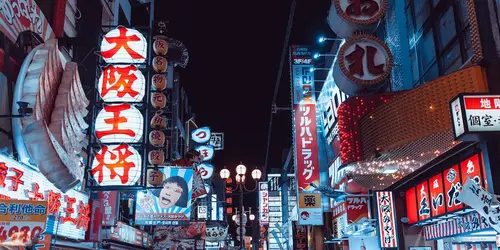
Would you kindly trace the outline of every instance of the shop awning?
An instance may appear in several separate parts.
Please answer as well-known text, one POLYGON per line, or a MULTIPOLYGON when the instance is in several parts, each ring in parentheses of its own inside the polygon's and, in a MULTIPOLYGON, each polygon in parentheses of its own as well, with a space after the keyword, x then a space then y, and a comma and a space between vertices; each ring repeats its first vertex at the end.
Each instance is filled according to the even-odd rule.
POLYGON ((392 93, 352 97, 344 102, 339 109, 339 130, 341 145, 341 155, 343 163, 350 169, 349 175, 356 183, 373 190, 382 190, 456 146, 459 142, 454 141, 449 105, 449 101, 460 93, 487 92, 487 86, 482 67, 474 66, 447 75, 408 91, 392 93))

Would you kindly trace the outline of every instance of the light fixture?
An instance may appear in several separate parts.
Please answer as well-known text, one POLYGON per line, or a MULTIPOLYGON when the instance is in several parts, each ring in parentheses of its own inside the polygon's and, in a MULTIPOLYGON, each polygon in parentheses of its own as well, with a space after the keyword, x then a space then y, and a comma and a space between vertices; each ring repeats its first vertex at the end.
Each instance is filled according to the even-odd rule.
POLYGON ((262 176, 262 172, 258 169, 254 169, 251 174, 252 178, 255 180, 259 180, 262 176))
POLYGON ((232 220, 235 221, 237 220, 237 215, 236 214, 232 216, 232 220))
POLYGON ((338 55, 334 54, 321 54, 317 53, 313 55, 314 59, 317 59, 322 56, 325 57, 335 57, 338 55))
POLYGON ((250 217, 249 217, 251 221, 255 220, 255 215, 254 214, 250 214, 250 217))
POLYGON ((392 174, 396 173, 399 169, 398 165, 394 164, 390 164, 392 165, 389 165, 382 169, 381 173, 386 174, 392 174))
POLYGON ((242 164, 241 164, 236 167, 236 171, 238 175, 244 175, 246 172, 246 166, 245 166, 242 164))
POLYGON ((341 41, 345 39, 339 38, 327 38, 323 36, 321 36, 320 38, 319 36, 318 42, 321 43, 325 42, 326 41, 341 41))
POLYGON ((220 171, 220 176, 222 179, 226 179, 229 178, 230 174, 230 171, 227 169, 225 168, 220 171))
POLYGON ((330 70, 330 68, 312 68, 311 67, 310 72, 313 72, 317 70, 330 70))
POLYGON ((237 183, 241 183, 244 181, 242 180, 243 178, 242 179, 243 175, 241 175, 237 174, 236 177, 236 181, 237 183))
POLYGON ((314 54, 313 58, 314 56, 314 59, 317 59, 321 56, 319 55, 321 54, 318 53, 314 54))

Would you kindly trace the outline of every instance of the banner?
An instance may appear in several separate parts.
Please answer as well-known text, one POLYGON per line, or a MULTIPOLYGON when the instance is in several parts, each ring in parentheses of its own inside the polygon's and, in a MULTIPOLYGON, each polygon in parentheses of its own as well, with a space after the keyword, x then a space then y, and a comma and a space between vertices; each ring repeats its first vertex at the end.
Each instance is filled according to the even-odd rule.
POLYGON ((299 212, 299 216, 298 225, 323 225, 323 214, 321 200, 321 194, 315 193, 299 193, 299 199, 298 204, 299 212))
POLYGON ((118 210, 117 210, 119 198, 118 197, 118 192, 116 191, 102 191, 104 192, 99 192, 100 210, 100 211, 103 215, 102 222, 102 226, 113 226, 116 224, 117 214, 118 210))
POLYGON ((143 238, 145 233, 147 236, 147 233, 143 231, 130 226, 122 222, 118 222, 115 227, 111 228, 111 233, 109 238, 116 241, 128 243, 137 246, 144 246, 143 238))
POLYGON ((260 222, 266 225, 269 221, 269 200, 268 183, 266 182, 259 182, 259 208, 260 222))
POLYGON ((186 226, 159 226, 155 227, 153 235, 154 239, 154 249, 168 249, 172 246, 174 242, 181 240, 198 239, 205 239, 206 227, 205 222, 191 222, 186 226))
POLYGON ((0 200, 0 246, 19 246, 30 245, 32 244, 32 240, 36 238, 44 231, 47 219, 48 205, 47 201, 15 200, 0 200))
POLYGON ((51 27, 43 13, 34 0, 0 0, 0 31, 15 44, 19 34, 24 31, 29 30, 37 34, 45 41, 55 36, 51 27))
POLYGON ((154 189, 149 189, 146 193, 142 192, 138 192, 136 206, 135 225, 177 225, 188 222, 191 214, 191 203, 193 180, 194 170, 191 168, 186 168, 166 167, 162 169, 165 179, 154 189))
POLYGON ((377 192, 376 193, 377 208, 378 212, 379 235, 382 248, 397 248, 398 246, 397 238, 396 217, 395 213, 394 204, 393 193, 385 191, 377 192))
POLYGON ((368 207, 368 200, 369 200, 368 196, 366 197, 359 197, 348 196, 346 197, 347 215, 347 220, 352 223, 358 223, 362 218, 368 219, 369 212, 368 207))
MULTIPOLYGON (((312 59, 312 48, 308 46, 292 45, 290 53, 292 85, 293 107, 294 124, 293 122, 294 134, 294 145, 297 182, 297 191, 299 195, 305 193, 312 193, 315 189, 310 183, 320 184, 320 170, 318 154, 318 141, 316 115, 316 104, 314 84, 314 67, 312 59)), ((305 211, 299 206, 299 224, 302 225, 313 225, 308 223, 315 221, 316 225, 322 225, 322 213, 313 213, 318 215, 311 217, 311 211, 305 211)), ((310 197, 316 197, 316 198, 321 210, 321 196, 315 196, 314 194, 310 197)))
POLYGON ((499 202, 493 196, 493 195, 489 193, 481 186, 471 179, 467 177, 467 180, 463 186, 461 191, 457 197, 457 199, 464 203, 468 205, 475 210, 482 216, 485 218, 492 228, 494 228, 498 232, 500 232, 500 206, 492 207, 493 204, 499 202))

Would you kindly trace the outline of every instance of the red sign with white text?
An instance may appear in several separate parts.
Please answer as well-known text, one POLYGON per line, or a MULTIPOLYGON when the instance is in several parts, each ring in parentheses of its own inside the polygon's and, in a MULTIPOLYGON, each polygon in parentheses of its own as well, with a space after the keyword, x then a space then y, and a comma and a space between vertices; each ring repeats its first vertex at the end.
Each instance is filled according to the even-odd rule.
POLYGON ((500 96, 466 96, 465 98, 464 96, 465 109, 469 109, 486 110, 500 109, 500 96))
POLYGON ((362 218, 364 218, 368 219, 368 197, 353 197, 347 196, 346 198, 347 214, 347 218, 349 222, 355 223, 359 222, 362 218))
POLYGON ((45 41, 55 37, 51 26, 41 10, 37 5, 35 0, 4 0, 0 2, 0 31, 15 44, 19 34, 24 31, 29 30, 37 34, 45 41))
POLYGON ((111 230, 110 239, 131 244, 138 246, 142 246, 143 244, 143 231, 140 230, 125 224, 121 222, 118 222, 116 226, 111 230))
POLYGON ((429 185, 430 200, 432 211, 432 216, 436 216, 444 214, 446 212, 445 207, 444 188, 443 181, 443 177, 441 173, 437 175, 436 175, 429 179, 429 185))
POLYGON ((424 182, 419 184, 416 188, 417 193, 418 211, 418 216, 419 220, 423 220, 427 219, 431 217, 431 212, 429 200, 429 193, 427 183, 427 181, 424 182))
POLYGON ((103 218, 102 219, 102 226, 114 226, 116 223, 117 208, 118 202, 118 192, 116 191, 101 191, 103 192, 99 192, 100 210, 102 214, 103 218))
POLYGON ((459 172, 459 167, 456 165, 444 171, 444 179, 445 195, 444 193, 446 204, 447 210, 448 212, 455 211, 461 209, 463 205, 457 198, 458 194, 462 187, 461 180, 459 172))
POLYGON ((376 196, 378 215, 379 221, 378 219, 379 230, 380 234, 379 235, 382 248, 397 248, 398 246, 397 236, 396 217, 395 213, 394 204, 393 193, 391 192, 381 191, 383 192, 376 192, 376 196))
POLYGON ((408 222, 410 224, 418 222, 417 211, 417 202, 416 191, 415 187, 413 187, 406 191, 406 207, 408 222))
POLYGON ((483 185, 482 181, 483 179, 481 175, 481 170, 479 160, 479 154, 476 154, 461 162, 460 164, 462 180, 464 184, 468 177, 469 178, 473 180, 477 183, 482 186, 483 185))
POLYGON ((295 105, 295 123, 296 153, 297 165, 298 187, 300 191, 310 190, 314 189, 310 184, 312 183, 319 184, 320 179, 320 175, 318 157, 318 146, 316 128, 316 106, 313 102, 308 104, 301 104, 295 105))

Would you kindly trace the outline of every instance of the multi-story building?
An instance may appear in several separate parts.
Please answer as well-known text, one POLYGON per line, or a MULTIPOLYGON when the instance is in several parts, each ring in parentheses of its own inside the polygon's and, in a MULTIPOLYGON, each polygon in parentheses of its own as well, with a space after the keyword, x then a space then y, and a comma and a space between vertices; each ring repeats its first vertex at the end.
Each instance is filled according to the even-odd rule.
MULTIPOLYGON (((319 164, 329 165, 330 187, 355 195, 331 201, 333 223, 331 228, 322 230, 315 236, 328 239, 326 247, 330 249, 357 248, 389 248, 430 247, 434 249, 495 249, 496 221, 489 221, 490 214, 479 209, 475 203, 462 202, 457 198, 460 191, 468 195, 462 188, 470 178, 491 194, 498 192, 496 173, 498 142, 495 126, 495 96, 498 92, 498 57, 497 4, 492 1, 460 0, 357 1, 333 0, 327 19, 333 33, 322 41, 331 44, 318 56, 330 69, 324 77, 318 70, 314 77, 325 80, 315 85, 322 88, 317 97, 316 105, 321 125, 318 142, 328 151, 323 154, 319 149, 319 164)), ((316 241, 316 249, 324 248, 316 241)), ((307 226, 314 234, 314 226, 307 226)))

